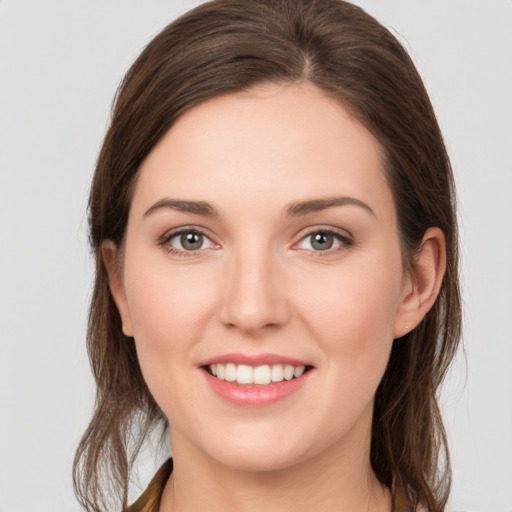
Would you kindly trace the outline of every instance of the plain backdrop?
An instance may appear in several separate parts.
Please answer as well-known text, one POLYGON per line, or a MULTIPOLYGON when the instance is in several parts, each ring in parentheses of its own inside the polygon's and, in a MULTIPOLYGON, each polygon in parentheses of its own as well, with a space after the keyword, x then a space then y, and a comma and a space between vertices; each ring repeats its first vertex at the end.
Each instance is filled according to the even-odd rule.
MULTIPOLYGON (((85 349, 85 328, 93 265, 87 247, 86 197, 97 153, 108 122, 111 101, 122 75, 147 42, 174 17, 199 2, 189 1, 101 0, 0 0, 0 512, 74 512, 79 510, 72 493, 71 470, 73 452, 90 416, 93 390, 85 349)), ((512 1, 506 0, 369 0, 358 2, 398 35, 416 62, 430 94, 453 161, 458 188, 461 223, 466 359, 459 357, 443 391, 442 400, 452 451, 454 474, 451 508, 471 512, 512 512, 512 178, 512 1)), ((143 460, 139 483, 142 487, 166 454, 148 455, 143 460)))

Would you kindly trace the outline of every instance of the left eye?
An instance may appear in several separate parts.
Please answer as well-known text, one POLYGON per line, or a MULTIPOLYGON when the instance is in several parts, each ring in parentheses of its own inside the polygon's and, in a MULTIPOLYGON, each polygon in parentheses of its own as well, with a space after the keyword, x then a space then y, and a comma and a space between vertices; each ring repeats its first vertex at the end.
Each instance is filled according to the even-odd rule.
POLYGON ((167 238, 166 243, 170 248, 171 251, 178 251, 191 252, 208 248, 212 243, 207 236, 200 232, 190 230, 192 231, 184 231, 176 233, 167 238))
POLYGON ((351 245, 350 239, 340 234, 329 231, 322 230, 311 233, 304 237, 298 245, 300 248, 317 252, 326 251, 337 248, 344 245, 351 245))

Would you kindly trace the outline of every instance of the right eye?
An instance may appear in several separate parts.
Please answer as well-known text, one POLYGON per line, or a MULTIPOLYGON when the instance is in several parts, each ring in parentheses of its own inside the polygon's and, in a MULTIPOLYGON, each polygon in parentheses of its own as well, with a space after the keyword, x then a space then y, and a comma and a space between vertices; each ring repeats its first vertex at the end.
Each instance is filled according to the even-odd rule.
POLYGON ((161 239, 160 244, 172 253, 184 256, 188 256, 197 255, 199 251, 213 247, 213 242, 202 231, 195 229, 183 229, 166 235, 161 239))

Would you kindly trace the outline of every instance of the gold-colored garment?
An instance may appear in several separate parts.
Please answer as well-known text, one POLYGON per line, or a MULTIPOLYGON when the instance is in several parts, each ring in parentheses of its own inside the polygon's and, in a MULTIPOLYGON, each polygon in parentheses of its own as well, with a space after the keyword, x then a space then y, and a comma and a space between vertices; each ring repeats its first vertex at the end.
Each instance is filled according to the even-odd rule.
MULTIPOLYGON (((159 512, 159 508, 162 494, 167 481, 172 472, 173 466, 172 459, 168 459, 161 467, 156 474, 146 489, 136 502, 127 509, 126 512, 159 512)), ((411 510, 404 498, 399 492, 394 494, 392 512, 410 512, 411 510)))
POLYGON ((138 500, 125 511, 128 512, 159 512, 159 507, 163 491, 168 480, 172 472, 173 467, 173 463, 170 457, 160 468, 138 500))

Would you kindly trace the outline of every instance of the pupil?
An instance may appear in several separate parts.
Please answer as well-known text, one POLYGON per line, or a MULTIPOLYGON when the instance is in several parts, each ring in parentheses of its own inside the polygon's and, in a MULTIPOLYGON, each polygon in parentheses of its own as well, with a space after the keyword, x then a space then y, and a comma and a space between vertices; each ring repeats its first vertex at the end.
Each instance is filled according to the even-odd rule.
POLYGON ((181 236, 181 242, 183 247, 188 250, 194 250, 199 249, 202 245, 202 235, 198 233, 187 233, 181 236))
POLYGON ((326 250, 331 248, 333 244, 333 236, 329 234, 325 233, 317 233, 313 238, 312 246, 316 249, 322 250, 326 250))

